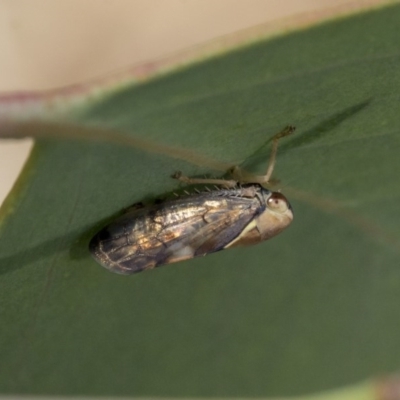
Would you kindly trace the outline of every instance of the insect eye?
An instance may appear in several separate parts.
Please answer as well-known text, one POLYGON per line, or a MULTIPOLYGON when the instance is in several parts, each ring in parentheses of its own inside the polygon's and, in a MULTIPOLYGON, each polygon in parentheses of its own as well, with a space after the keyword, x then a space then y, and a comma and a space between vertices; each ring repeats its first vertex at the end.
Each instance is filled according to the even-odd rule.
POLYGON ((289 204, 285 197, 281 194, 274 191, 267 201, 267 206, 272 210, 279 213, 283 213, 287 211, 289 208, 289 204))

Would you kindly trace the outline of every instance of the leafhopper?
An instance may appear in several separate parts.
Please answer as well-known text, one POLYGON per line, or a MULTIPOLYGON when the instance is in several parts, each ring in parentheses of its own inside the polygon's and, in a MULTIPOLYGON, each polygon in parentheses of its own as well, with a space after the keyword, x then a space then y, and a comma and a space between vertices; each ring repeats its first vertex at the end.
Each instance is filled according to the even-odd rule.
POLYGON ((252 245, 270 239, 286 228, 293 221, 293 211, 288 201, 281 193, 271 191, 263 186, 269 183, 275 164, 279 139, 293 132, 295 127, 289 126, 274 136, 272 142, 272 150, 266 174, 261 176, 247 176, 237 167, 230 171, 234 179, 191 179, 180 173, 174 174, 174 178, 189 185, 212 184, 218 186, 213 190, 195 193, 148 206, 139 206, 122 215, 96 234, 90 242, 89 249, 96 261, 106 268, 114 272, 127 275, 164 265, 202 256, 232 247, 252 245))

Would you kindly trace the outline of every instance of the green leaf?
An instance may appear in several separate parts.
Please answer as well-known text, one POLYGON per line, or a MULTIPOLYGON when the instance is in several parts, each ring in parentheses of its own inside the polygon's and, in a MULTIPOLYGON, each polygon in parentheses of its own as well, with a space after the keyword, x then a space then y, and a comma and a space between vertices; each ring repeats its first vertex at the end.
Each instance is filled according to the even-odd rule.
POLYGON ((42 121, 0 125, 3 135, 32 135, 39 138, 21 179, 2 209, 0 252, 1 331, 0 336, 0 392, 74 395, 259 397, 298 395, 332 389, 391 372, 400 367, 400 219, 398 173, 400 169, 400 67, 399 37, 400 5, 396 5, 251 44, 144 82, 131 82, 64 110, 42 113, 42 121), (241 163, 256 173, 266 167, 271 136, 288 123, 299 127, 295 135, 282 141, 275 176, 294 207, 295 219, 291 227, 276 238, 254 247, 234 249, 128 277, 112 274, 95 263, 86 248, 90 237, 107 221, 134 202, 161 196, 179 187, 169 176, 178 169, 189 175, 220 174, 225 166, 241 163))

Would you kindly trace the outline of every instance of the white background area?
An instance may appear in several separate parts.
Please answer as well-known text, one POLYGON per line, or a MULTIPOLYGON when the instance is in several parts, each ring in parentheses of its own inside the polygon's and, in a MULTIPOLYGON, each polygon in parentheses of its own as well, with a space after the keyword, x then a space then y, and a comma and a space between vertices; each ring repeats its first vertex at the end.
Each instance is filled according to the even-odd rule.
MULTIPOLYGON (((0 92, 35 90, 41 90, 58 87, 91 79, 147 61, 159 58, 220 36, 256 25, 306 12, 316 11, 353 2, 345 0, 160 0, 0 0, 0 92)), ((29 153, 32 144, 30 140, 17 141, 0 141, 0 205, 11 188, 29 153)))

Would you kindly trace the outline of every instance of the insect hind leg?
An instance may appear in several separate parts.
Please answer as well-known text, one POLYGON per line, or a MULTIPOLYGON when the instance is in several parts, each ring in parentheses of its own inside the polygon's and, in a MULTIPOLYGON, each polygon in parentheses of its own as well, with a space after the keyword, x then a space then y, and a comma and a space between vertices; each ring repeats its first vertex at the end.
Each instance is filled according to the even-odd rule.
POLYGON ((182 174, 182 172, 178 171, 172 175, 172 178, 180 181, 187 184, 208 184, 224 186, 228 188, 232 188, 237 186, 237 181, 235 180, 218 179, 198 178, 190 178, 182 174))
POLYGON ((228 172, 232 175, 233 179, 225 179, 191 178, 184 175, 179 171, 172 175, 171 177, 180 181, 186 184, 210 184, 223 186, 229 188, 233 188, 242 183, 253 183, 266 184, 271 183, 271 178, 275 165, 278 146, 278 142, 282 138, 292 134, 295 130, 294 126, 289 125, 272 137, 272 147, 267 169, 266 173, 260 176, 249 174, 242 170, 240 167, 236 166, 229 170, 228 172))
POLYGON ((266 184, 270 183, 272 174, 275 166, 277 153, 278 145, 280 139, 287 136, 291 134, 295 131, 295 127, 290 125, 279 132, 272 137, 272 147, 267 169, 265 175, 252 175, 247 173, 237 166, 233 167, 231 171, 230 170, 231 174, 236 181, 242 183, 253 183, 266 184))

